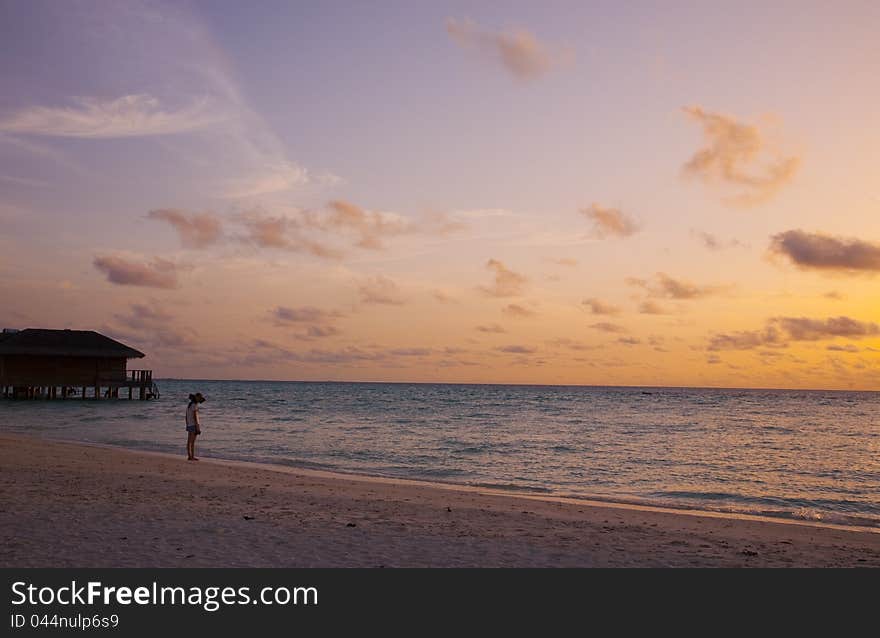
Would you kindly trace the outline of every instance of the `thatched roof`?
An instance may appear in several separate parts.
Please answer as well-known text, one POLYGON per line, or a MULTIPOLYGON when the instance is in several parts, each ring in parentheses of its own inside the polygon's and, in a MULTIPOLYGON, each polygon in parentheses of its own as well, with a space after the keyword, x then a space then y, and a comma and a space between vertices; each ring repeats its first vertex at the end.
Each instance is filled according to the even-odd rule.
POLYGON ((26 329, 12 333, 0 333, 0 355, 66 356, 118 358, 143 358, 144 354, 117 341, 93 331, 36 329, 26 329))

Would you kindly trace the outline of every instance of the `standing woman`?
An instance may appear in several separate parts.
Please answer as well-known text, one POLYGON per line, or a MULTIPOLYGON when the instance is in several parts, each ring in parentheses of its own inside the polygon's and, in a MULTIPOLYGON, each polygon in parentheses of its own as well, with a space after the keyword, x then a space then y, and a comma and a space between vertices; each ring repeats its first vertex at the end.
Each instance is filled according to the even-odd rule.
POLYGON ((198 393, 189 395, 189 402, 186 412, 186 430, 188 434, 187 443, 187 450, 188 460, 193 461, 199 460, 195 455, 195 445, 196 437, 201 433, 198 406, 206 400, 200 392, 198 393))

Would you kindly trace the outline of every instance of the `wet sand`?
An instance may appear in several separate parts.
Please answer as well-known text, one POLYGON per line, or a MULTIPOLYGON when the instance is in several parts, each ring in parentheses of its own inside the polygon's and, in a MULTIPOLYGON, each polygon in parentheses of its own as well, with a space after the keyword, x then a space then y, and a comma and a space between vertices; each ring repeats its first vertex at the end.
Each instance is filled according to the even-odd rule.
POLYGON ((192 463, 179 456, 58 442, 0 434, 0 567, 490 567, 825 567, 880 567, 880 530, 841 529, 813 524, 505 493, 491 490, 205 459, 192 463))

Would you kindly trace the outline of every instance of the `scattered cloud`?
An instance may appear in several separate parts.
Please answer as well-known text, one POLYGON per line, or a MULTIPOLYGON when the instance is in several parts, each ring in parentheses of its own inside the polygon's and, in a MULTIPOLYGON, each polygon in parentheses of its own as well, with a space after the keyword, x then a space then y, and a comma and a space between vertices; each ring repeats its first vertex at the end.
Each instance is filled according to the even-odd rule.
POLYGON ((721 358, 716 354, 709 354, 706 359, 706 363, 711 364, 719 364, 723 362, 721 358))
POLYGON ((842 293, 836 290, 832 290, 827 292, 823 294, 823 298, 824 297, 831 300, 839 301, 844 299, 845 297, 842 293))
POLYGON ((496 348, 498 351, 511 354, 533 354, 537 352, 537 349, 528 346, 518 345, 509 345, 496 348))
POLYGON ((584 208, 579 211, 593 222, 593 235, 598 238, 614 237, 622 238, 631 236, 639 231, 639 225, 631 218, 618 209, 605 207, 593 202, 588 208, 584 208))
POLYGON ((495 259, 489 259, 485 266, 494 272, 495 276, 493 285, 487 286, 481 286, 480 289, 484 294, 494 297, 509 297, 521 295, 527 281, 525 276, 509 269, 501 262, 495 259))
POLYGON ((271 316, 276 323, 280 325, 284 325, 294 323, 320 323, 333 320, 342 316, 340 312, 326 310, 310 306, 304 306, 295 308, 279 306, 270 311, 271 316))
POLYGON ((305 306, 294 308, 281 306, 277 306, 269 312, 271 318, 275 325, 281 327, 299 327, 303 324, 311 324, 306 327, 304 332, 297 333, 293 336, 302 339, 308 339, 330 337, 340 334, 340 330, 330 323, 343 315, 337 311, 326 310, 311 306, 305 306))
POLYGON ((160 220, 167 222, 177 231, 183 246, 191 248, 203 248, 218 242, 222 235, 222 225, 218 216, 212 213, 197 213, 189 214, 177 209, 159 209, 148 212, 148 218, 160 220))
POLYGON ((117 313, 113 315, 116 325, 107 327, 110 333, 134 343, 147 345, 153 348, 171 348, 192 347, 195 342, 195 333, 190 330, 182 329, 176 326, 174 317, 159 306, 157 302, 153 301, 149 303, 131 304, 127 313, 117 313))
POLYGON ((31 106, 0 118, 0 131, 18 134, 99 139, 176 134, 204 128, 225 120, 226 116, 216 110, 208 99, 204 98, 176 110, 163 110, 159 100, 147 94, 132 94, 109 100, 87 97, 74 98, 74 106, 64 107, 31 106))
POLYGON ((736 239, 728 240, 724 240, 711 233, 692 229, 690 234, 698 239, 703 246, 709 250, 714 251, 720 251, 728 248, 743 247, 743 243, 736 239))
POLYGON ((358 286, 362 302, 368 304, 401 305, 406 302, 395 282, 383 275, 374 276, 363 282, 358 286))
POLYGON ((332 325, 309 325, 304 334, 300 335, 303 338, 322 338, 335 336, 341 333, 339 329, 332 325))
POLYGON ((369 351, 351 346, 337 350, 312 349, 304 352, 297 352, 262 339, 255 339, 242 348, 239 356, 235 358, 234 363, 245 366, 266 365, 294 362, 338 365, 343 364, 354 365, 366 362, 381 362, 388 359, 388 353, 380 351, 369 351))
POLYGON ((587 306, 590 310, 592 314, 601 315, 618 315, 621 311, 619 307, 613 305, 596 298, 589 298, 582 301, 582 305, 587 306))
POLYGON ((156 257, 152 262, 148 263, 133 262, 123 257, 115 256, 95 256, 93 263, 94 267, 106 274, 108 281, 115 284, 171 289, 177 288, 177 267, 173 262, 156 257))
POLYGON ((603 347, 600 345, 584 344, 584 343, 567 338, 560 338, 547 342, 552 346, 577 351, 584 351, 597 350, 603 347))
POLYGON ((628 278, 625 282, 629 285, 642 288, 652 297, 686 300, 703 298, 723 291, 727 287, 711 285, 697 285, 682 279, 676 279, 662 272, 657 272, 654 282, 637 278, 628 278))
POLYGON ((481 332, 488 333, 503 334, 507 332, 502 325, 495 323, 491 323, 493 324, 481 325, 476 326, 475 330, 481 332))
POLYGON ((426 356, 432 354, 432 350, 429 348, 418 348, 396 348, 390 350, 390 354, 395 356, 414 357, 426 356))
POLYGON ((792 340, 805 341, 812 341, 841 336, 842 337, 858 338, 880 334, 880 327, 874 322, 863 322, 844 316, 839 316, 825 319, 814 319, 802 317, 782 317, 774 319, 789 335, 792 340))
POLYGON ((465 228, 464 224, 444 213, 430 213, 413 220, 391 212, 369 211, 347 201, 335 200, 329 203, 326 209, 286 211, 282 214, 271 214, 259 208, 247 211, 236 216, 235 220, 245 226, 245 240, 256 247, 281 249, 307 253, 326 258, 339 258, 344 254, 340 245, 350 243, 359 248, 371 250, 383 250, 388 239, 405 235, 435 236, 448 234, 465 228))
POLYGON ((643 342, 639 338, 633 337, 622 337, 617 339, 617 342, 626 345, 639 345, 643 342))
POLYGON ((516 318, 526 318, 536 316, 536 312, 523 306, 516 304, 509 304, 502 309, 503 313, 516 318))
POLYGON ((135 330, 139 330, 165 323, 172 321, 172 316, 163 310, 154 305, 138 304, 131 304, 128 314, 115 314, 114 317, 121 323, 127 327, 135 330))
POLYGON ((244 214, 241 218, 247 232, 246 241, 258 247, 280 249, 310 254, 324 258, 341 258, 341 252, 334 248, 310 238, 304 237, 300 231, 301 224, 297 219, 285 216, 269 216, 257 211, 252 211, 244 214))
POLYGON ((880 271, 880 243, 874 243, 854 238, 836 237, 820 233, 811 233, 801 230, 791 230, 771 236, 770 253, 788 258, 795 266, 803 270, 816 270, 851 274, 864 273, 872 273, 880 271))
POLYGON ((714 335, 710 339, 707 349, 713 351, 728 350, 747 350, 765 346, 784 347, 785 343, 785 336, 775 325, 769 325, 762 330, 746 331, 739 331, 714 335))
POLYGON ((568 48, 550 46, 541 42, 531 33, 524 29, 514 29, 504 32, 492 32, 483 30, 471 20, 448 19, 446 23, 447 33, 460 47, 499 64, 515 77, 521 80, 531 80, 542 76, 554 69, 569 65, 573 60, 573 52, 568 48))
POLYGON ((744 350, 767 346, 774 347, 784 347, 791 341, 817 341, 842 337, 853 339, 880 335, 880 326, 872 322, 863 322, 844 316, 818 319, 802 317, 776 317, 769 319, 763 329, 714 335, 709 339, 708 350, 744 350))
POLYGON ((664 307, 655 301, 649 299, 641 302, 638 307, 638 312, 642 314, 657 315, 669 314, 669 311, 664 307))
POLYGON ((860 352, 860 348, 859 348, 853 344, 837 345, 839 344, 831 344, 825 348, 830 351, 835 351, 852 353, 856 353, 860 352))
POLYGON ((356 245, 362 248, 377 250, 383 248, 383 238, 411 232, 411 226, 405 219, 376 211, 367 211, 349 202, 341 200, 334 200, 329 203, 330 214, 322 217, 310 214, 307 218, 311 226, 325 231, 332 230, 355 232, 359 237, 356 245))
POLYGON ((796 156, 784 156, 768 148, 763 132, 756 126, 742 123, 730 116, 708 112, 698 106, 683 108, 687 116, 699 123, 703 127, 704 144, 683 167, 683 175, 700 179, 707 183, 718 183, 739 188, 739 193, 725 200, 731 204, 745 206, 758 204, 768 200, 781 188, 792 180, 799 167, 800 159, 796 156), (770 161, 763 161, 762 156, 771 155, 770 161))
POLYGON ((626 329, 621 325, 608 322, 601 322, 592 324, 588 327, 605 332, 613 333, 617 333, 626 332, 626 329))

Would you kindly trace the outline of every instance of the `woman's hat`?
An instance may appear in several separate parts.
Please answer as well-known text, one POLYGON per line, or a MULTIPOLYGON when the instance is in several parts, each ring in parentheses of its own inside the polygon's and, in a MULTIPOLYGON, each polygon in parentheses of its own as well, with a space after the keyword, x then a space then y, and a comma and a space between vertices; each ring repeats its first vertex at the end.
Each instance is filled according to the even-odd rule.
POLYGON ((197 392, 194 396, 194 399, 199 402, 203 402, 207 399, 203 396, 201 392, 197 392))

